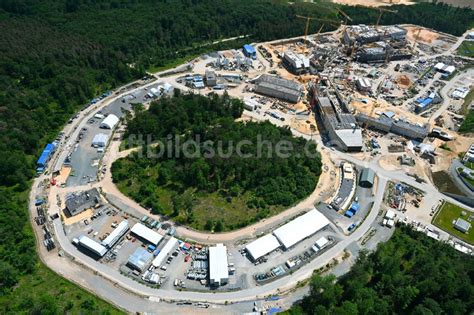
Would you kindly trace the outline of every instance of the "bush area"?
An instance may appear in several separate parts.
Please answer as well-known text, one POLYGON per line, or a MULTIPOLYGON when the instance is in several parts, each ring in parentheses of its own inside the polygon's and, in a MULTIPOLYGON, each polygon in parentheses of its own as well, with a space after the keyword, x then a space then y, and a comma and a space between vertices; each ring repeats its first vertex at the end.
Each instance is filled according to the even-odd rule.
POLYGON ((0 296, 0 313, 5 315, 10 314, 14 315, 19 314, 104 314, 125 314, 109 304, 86 291, 77 287, 76 285, 58 276, 43 265, 39 265, 34 274, 30 274, 23 277, 15 290, 15 294, 12 294, 0 296))
POLYGON ((474 228, 471 228, 468 233, 464 233, 454 228, 453 221, 459 218, 463 218, 464 220, 468 221, 469 216, 474 216, 474 212, 466 210, 460 207, 450 203, 445 202, 442 207, 436 215, 436 216, 433 220, 433 224, 437 226, 443 230, 465 241, 470 244, 474 245, 474 228), (462 216, 462 212, 466 212, 466 215, 462 216))
POLYGON ((350 272, 337 281, 333 275, 323 277, 319 275, 314 275, 310 283, 310 293, 301 303, 286 313, 293 314, 428 314, 469 314, 474 306, 474 268, 473 257, 459 253, 448 245, 434 240, 419 232, 413 231, 410 227, 402 226, 397 228, 393 236, 387 243, 380 244, 375 252, 369 255, 362 253, 350 272))
POLYGON ((457 50, 457 54, 460 55, 470 57, 474 57, 474 41, 463 41, 462 43, 457 50))
POLYGON ((315 188, 322 163, 314 145, 301 138, 293 138, 290 129, 276 127, 270 123, 234 122, 242 114, 243 104, 240 100, 230 98, 227 94, 221 97, 214 94, 210 98, 192 94, 184 94, 160 100, 152 104, 148 111, 139 110, 129 122, 126 134, 130 139, 144 138, 148 134, 151 141, 162 140, 158 148, 150 148, 144 153, 136 153, 129 157, 115 162, 112 169, 114 181, 122 191, 157 213, 168 215, 178 222, 187 224, 199 229, 215 229, 218 221, 220 230, 237 228, 258 220, 291 205, 310 194, 315 188), (197 150, 190 150, 184 142, 194 139, 199 146, 197 150), (284 150, 286 156, 281 156, 275 151, 279 142, 284 150), (160 157, 154 158, 147 157, 148 152, 155 153, 160 150, 160 157), (237 149, 242 140, 246 141, 241 147, 239 155, 237 149), (186 147, 191 155, 185 156, 186 147), (207 221, 211 216, 213 221, 207 221), (209 215, 213 210, 214 216, 209 215))
POLYGON ((459 129, 459 132, 462 133, 473 133, 474 131, 474 110, 469 110, 468 114, 465 117, 465 119, 459 129))
MULTIPOLYGON (((61 126, 87 101, 107 90, 142 76, 146 70, 163 68, 179 59, 206 51, 241 45, 238 41, 215 45, 208 44, 219 39, 246 34, 251 35, 248 41, 268 40, 303 34, 305 20, 295 18, 295 13, 318 17, 335 18, 334 8, 325 9, 311 4, 292 4, 276 0, 166 1, 105 0, 101 1, 83 0, 0 0, 0 151, 0 195, 2 202, 0 209, 2 241, 0 245, 0 272, 1 293, 13 298, 2 299, 2 304, 18 298, 12 291, 22 275, 34 275, 38 269, 37 258, 32 250, 34 242, 28 222, 26 196, 34 171, 34 163, 46 143, 54 139, 61 126)), ((410 22, 432 27, 438 30, 458 35, 471 26, 474 20, 472 11, 436 4, 421 4, 399 8, 399 15, 384 14, 381 23, 410 22)), ((359 7, 349 7, 350 13, 355 23, 375 21, 377 10, 359 7)), ((57 275, 42 273, 50 281, 57 281, 57 275)), ((316 32, 320 25, 312 22, 310 32, 316 32)), ((52 288, 44 286, 43 295, 52 294, 52 288)), ((25 303, 24 309, 30 309, 25 303)))

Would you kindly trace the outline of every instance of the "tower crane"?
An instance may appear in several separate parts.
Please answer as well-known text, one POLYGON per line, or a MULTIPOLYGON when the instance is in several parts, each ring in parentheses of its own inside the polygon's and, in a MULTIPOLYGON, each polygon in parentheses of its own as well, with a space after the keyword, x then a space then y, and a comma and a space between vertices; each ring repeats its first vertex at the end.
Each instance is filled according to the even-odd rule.
POLYGON ((296 17, 303 19, 306 19, 306 22, 304 36, 304 42, 307 43, 307 36, 309 28, 309 27, 311 20, 316 19, 315 17, 311 17, 307 16, 296 15, 296 17))
POLYGON ((314 20, 318 21, 323 23, 322 24, 317 33, 316 36, 318 36, 324 27, 325 23, 336 27, 339 27, 341 22, 332 20, 324 19, 313 17, 297 15, 295 16, 302 19, 306 19, 305 31, 304 36, 304 42, 307 43, 307 37, 309 29, 310 23, 313 19, 314 20))
POLYGON ((377 30, 379 25, 379 24, 382 16, 384 12, 397 13, 399 12, 397 10, 393 10, 385 9, 380 7, 376 9, 380 10, 379 11, 379 13, 375 27, 377 30))
POLYGON ((344 33, 345 30, 347 26, 348 22, 349 21, 353 22, 352 18, 343 11, 340 9, 336 7, 337 12, 343 16, 344 18, 343 28, 342 32, 344 33))

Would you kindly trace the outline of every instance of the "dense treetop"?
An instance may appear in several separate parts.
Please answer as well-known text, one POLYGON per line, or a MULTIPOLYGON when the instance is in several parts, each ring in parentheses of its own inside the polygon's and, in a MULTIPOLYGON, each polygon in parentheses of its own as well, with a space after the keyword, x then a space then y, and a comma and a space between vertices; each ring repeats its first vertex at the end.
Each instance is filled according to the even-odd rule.
MULTIPOLYGON (((138 111, 129 119, 126 136, 136 140, 139 135, 151 135, 150 141, 162 140, 156 149, 147 149, 151 151, 160 151, 160 156, 155 158, 137 153, 126 159, 116 161, 113 166, 113 178, 125 192, 157 213, 168 214, 172 211, 166 207, 173 208, 172 217, 178 217, 185 211, 184 223, 193 224, 192 208, 184 209, 182 200, 175 198, 170 206, 165 203, 168 198, 159 195, 158 187, 166 188, 174 195, 183 195, 187 189, 192 188, 199 192, 211 193, 218 192, 224 197, 229 198, 246 196, 246 207, 255 209, 254 217, 248 223, 268 215, 267 206, 288 206, 303 198, 313 191, 320 173, 321 161, 314 145, 301 138, 293 138, 291 131, 286 128, 279 128, 269 123, 235 122, 234 119, 240 117, 243 109, 242 101, 228 97, 227 95, 206 97, 192 94, 187 94, 162 99, 152 104, 149 111, 138 111), (193 140, 200 148, 186 146, 186 140, 193 140), (283 149, 277 149, 278 142, 283 149)), ((203 221, 194 227, 202 228, 203 221)))

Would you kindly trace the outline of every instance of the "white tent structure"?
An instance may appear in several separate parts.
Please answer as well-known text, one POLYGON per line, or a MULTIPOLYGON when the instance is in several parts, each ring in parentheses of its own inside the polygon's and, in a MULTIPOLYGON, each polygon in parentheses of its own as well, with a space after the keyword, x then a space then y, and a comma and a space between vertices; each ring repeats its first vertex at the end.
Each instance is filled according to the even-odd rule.
POLYGON ((151 244, 156 246, 161 240, 163 236, 154 231, 140 223, 136 223, 131 229, 131 233, 151 244))
POLYGON ((257 260, 262 257, 273 251, 281 246, 276 237, 272 234, 268 234, 246 245, 246 249, 247 253, 251 256, 253 260, 257 260))
POLYGON ((214 247, 209 247, 209 270, 210 286, 217 286, 225 284, 228 282, 229 275, 228 268, 227 249, 221 242, 214 247))
POLYGON ((106 129, 112 129, 116 126, 119 121, 119 119, 116 115, 112 114, 109 114, 101 123, 99 127, 99 128, 106 129))
POLYGON ((172 237, 171 237, 155 258, 152 263, 152 264, 155 268, 159 267, 167 256, 173 249, 178 244, 178 240, 176 238, 172 237))
POLYGON ((278 239, 281 244, 287 249, 304 239, 314 234, 325 227, 329 224, 329 220, 322 214, 318 210, 314 209, 300 216, 286 224, 273 231, 274 236, 278 239))
POLYGON ((173 92, 174 88, 170 83, 166 82, 165 84, 164 82, 163 89, 164 93, 169 95, 173 92))
POLYGON ((97 134, 96 134, 93 139, 91 145, 94 147, 104 147, 107 145, 109 137, 105 134, 101 133, 97 134))

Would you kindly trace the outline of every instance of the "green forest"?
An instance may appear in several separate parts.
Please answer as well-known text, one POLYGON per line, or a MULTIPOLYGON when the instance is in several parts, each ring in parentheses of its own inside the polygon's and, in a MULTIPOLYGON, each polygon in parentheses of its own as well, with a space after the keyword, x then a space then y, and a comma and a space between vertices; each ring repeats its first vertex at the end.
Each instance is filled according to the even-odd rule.
POLYGON ((147 139, 152 142, 161 140, 157 148, 151 148, 115 162, 112 168, 113 179, 121 190, 155 213, 169 216, 179 223, 188 224, 195 228, 219 231, 229 230, 247 225, 287 207, 304 198, 314 190, 321 168, 321 162, 314 143, 309 143, 301 138, 294 138, 288 128, 279 128, 270 123, 236 122, 243 110, 243 104, 241 100, 231 98, 226 94, 220 97, 215 94, 208 97, 197 95, 176 93, 179 95, 152 103, 148 111, 138 109, 133 118, 129 118, 126 136, 130 139, 147 139), (194 140, 198 148, 186 145, 186 140, 194 140), (157 158, 149 157, 149 153, 154 153, 157 158), (283 156, 276 151, 280 142, 279 151, 283 156), (210 216, 214 221, 207 221, 210 216), (168 135, 173 135, 170 141, 168 135))
POLYGON ((472 257, 461 253, 448 245, 430 238, 421 232, 417 232, 406 226, 396 227, 395 233, 389 241, 379 245, 376 251, 370 254, 361 253, 356 263, 349 272, 337 281, 333 275, 326 276, 314 275, 310 283, 310 293, 296 306, 291 309, 287 314, 372 314, 376 315, 389 314, 471 314, 474 306, 474 266, 472 257))
MULTIPOLYGON (((45 144, 55 138, 61 127, 79 109, 91 99, 110 89, 143 76, 147 69, 159 69, 202 52, 228 47, 238 47, 242 41, 231 41, 224 44, 210 45, 212 41, 239 35, 249 35, 248 42, 302 35, 305 21, 295 18, 295 14, 341 19, 331 5, 325 3, 326 9, 310 4, 297 3, 290 5, 285 1, 273 0, 202 0, 144 1, 130 0, 2 0, 0 4, 0 145, 0 235, 0 291, 3 297, 13 296, 1 300, 2 304, 18 301, 16 294, 23 294, 24 276, 46 277, 52 281, 58 281, 53 273, 38 273, 42 268, 33 250, 34 242, 27 215, 27 194, 34 172, 36 160, 45 144)), ((381 23, 415 23, 456 35, 473 26, 474 11, 437 4, 422 4, 397 7, 399 14, 385 13, 381 23)), ((353 23, 375 22, 377 10, 361 7, 343 7, 353 18, 353 23)), ((38 292, 45 296, 56 295, 48 286, 38 292)), ((15 304, 16 310, 34 309, 31 305, 15 304)), ((320 25, 312 22, 310 31, 315 32, 320 25)), ((77 294, 88 294, 82 291, 77 294)))

